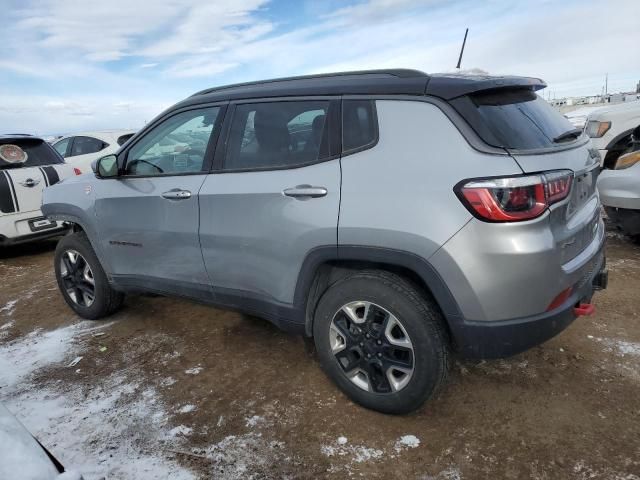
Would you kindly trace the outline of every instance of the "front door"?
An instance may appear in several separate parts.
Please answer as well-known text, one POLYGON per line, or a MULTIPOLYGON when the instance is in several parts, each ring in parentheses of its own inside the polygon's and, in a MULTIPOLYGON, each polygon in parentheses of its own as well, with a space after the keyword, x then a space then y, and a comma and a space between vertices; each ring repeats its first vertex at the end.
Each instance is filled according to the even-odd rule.
POLYGON ((241 301, 244 309, 264 310, 264 303, 287 308, 293 303, 297 279, 305 257, 317 247, 336 247, 340 192, 340 168, 336 145, 329 140, 340 140, 333 133, 333 115, 337 102, 329 99, 241 103, 235 106, 223 159, 216 157, 217 172, 206 178, 200 194, 201 240, 204 259, 218 301, 225 303, 241 301))
POLYGON ((118 177, 98 182, 96 194, 96 214, 102 247, 110 260, 111 272, 117 283, 127 286, 142 286, 146 289, 171 292, 188 296, 209 296, 210 284, 204 265, 198 236, 199 224, 198 194, 209 170, 217 133, 222 118, 221 107, 213 106, 179 112, 161 121, 121 154, 126 156, 122 174, 118 177))

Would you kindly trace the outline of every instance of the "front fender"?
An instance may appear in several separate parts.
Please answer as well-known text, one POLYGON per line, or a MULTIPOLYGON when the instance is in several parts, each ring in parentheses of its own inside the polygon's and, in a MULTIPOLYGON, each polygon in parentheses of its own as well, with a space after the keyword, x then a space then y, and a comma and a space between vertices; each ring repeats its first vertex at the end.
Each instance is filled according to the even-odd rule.
POLYGON ((99 233, 97 229, 95 209, 95 196, 91 179, 82 181, 82 177, 77 177, 74 181, 66 182, 50 186, 43 191, 41 210, 44 216, 51 220, 68 222, 76 225, 85 232, 108 277, 111 277, 112 268, 98 241, 99 233))

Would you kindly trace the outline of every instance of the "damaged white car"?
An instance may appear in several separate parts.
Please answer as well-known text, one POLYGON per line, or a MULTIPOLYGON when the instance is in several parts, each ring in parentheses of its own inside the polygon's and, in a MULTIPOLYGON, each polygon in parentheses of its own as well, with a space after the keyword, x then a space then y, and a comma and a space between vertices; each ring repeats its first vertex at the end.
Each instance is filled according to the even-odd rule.
POLYGON ((613 170, 602 170, 598 182, 598 189, 602 203, 611 222, 636 241, 640 241, 640 126, 633 131, 631 144, 625 152, 618 157, 613 170))

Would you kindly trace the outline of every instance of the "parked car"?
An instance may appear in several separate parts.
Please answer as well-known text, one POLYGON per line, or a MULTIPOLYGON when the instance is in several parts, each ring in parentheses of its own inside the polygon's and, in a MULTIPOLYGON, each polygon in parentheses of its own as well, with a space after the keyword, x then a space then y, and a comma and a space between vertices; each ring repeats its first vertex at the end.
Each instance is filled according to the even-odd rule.
POLYGON ((91 163, 101 157, 115 152, 134 135, 135 131, 131 130, 107 130, 105 131, 99 131, 85 132, 64 136, 59 139, 53 144, 56 151, 66 159, 66 162, 78 168, 84 173, 91 173, 91 163))
POLYGON ((119 153, 99 159, 94 177, 86 176, 46 189, 43 208, 49 219, 74 223, 73 233, 60 241, 54 258, 57 281, 65 301, 81 317, 98 320, 118 310, 126 292, 150 292, 187 297, 264 317, 287 330, 313 337, 322 368, 355 402, 383 412, 400 413, 417 409, 445 380, 452 349, 467 357, 490 358, 516 354, 557 334, 579 316, 593 312, 592 292, 606 285, 603 225, 596 185, 600 159, 587 137, 535 93, 545 82, 535 78, 433 75, 411 70, 382 70, 292 78, 206 89, 171 107, 133 137, 119 153), (158 145, 174 134, 193 147, 179 153, 159 152, 158 145), (206 129, 206 147, 199 142, 206 129))
POLYGON ((585 129, 586 133, 591 137, 594 147, 600 151, 602 167, 606 169, 614 169, 619 156, 629 148, 632 131, 640 126, 640 101, 630 101, 632 102, 618 104, 596 110, 589 115, 585 129))
POLYGON ((0 246, 3 246, 56 236, 65 233, 67 227, 61 222, 52 221, 45 218, 40 211, 43 189, 47 186, 55 184, 61 180, 81 172, 72 166, 65 164, 63 158, 47 143, 43 139, 27 135, 0 135, 0 246))
POLYGON ((0 478, 8 480, 82 480, 82 476, 78 473, 67 471, 57 459, 37 441, 19 421, 0 403, 0 446, 0 478))
POLYGON ((613 224, 617 226, 625 233, 637 241, 640 241, 640 126, 633 131, 629 146, 625 152, 617 158, 614 169, 603 171, 598 181, 598 187, 606 213, 613 224))

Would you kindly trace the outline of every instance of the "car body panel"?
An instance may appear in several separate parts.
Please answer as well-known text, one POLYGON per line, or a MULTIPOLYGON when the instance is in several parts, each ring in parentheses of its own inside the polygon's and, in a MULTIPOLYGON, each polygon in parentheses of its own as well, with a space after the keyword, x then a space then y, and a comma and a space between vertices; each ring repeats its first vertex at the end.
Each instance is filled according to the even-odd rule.
POLYGON ((340 166, 338 158, 313 165, 291 169, 208 175, 200 193, 200 236, 206 267, 214 287, 247 292, 279 302, 292 304, 298 275, 307 254, 318 246, 336 245, 340 195, 340 166), (328 194, 318 198, 297 199, 283 195, 285 189, 307 184, 325 188, 328 194))
POLYGON ((379 126, 379 140, 375 148, 342 157, 342 196, 338 237, 339 245, 368 245, 412 252, 427 260, 452 236, 473 217, 457 198, 454 188, 462 179, 481 176, 522 174, 515 161, 507 155, 487 155, 474 150, 465 140, 459 131, 439 108, 431 103, 413 101, 377 100, 376 104, 379 126))
POLYGON ((198 206, 198 193, 206 176, 202 174, 175 176, 162 176, 143 178, 123 177, 95 182, 95 219, 100 248, 109 259, 113 274, 122 276, 133 275, 169 283, 182 282, 206 289, 210 282, 203 263, 198 234, 199 217, 198 206), (180 200, 164 199, 162 194, 173 189, 190 191, 192 197, 180 200))
POLYGON ((605 206, 625 209, 640 210, 640 162, 628 168, 619 170, 604 170, 600 175, 598 182, 598 188, 602 202, 605 206))
POLYGON ((597 138, 592 138, 593 147, 599 150, 602 164, 608 152, 618 140, 629 134, 640 125, 640 101, 630 101, 632 102, 608 106, 599 109, 593 112, 588 116, 587 123, 590 121, 611 122, 611 126, 607 132, 601 137, 597 138))

